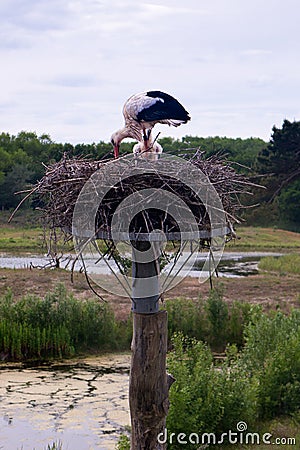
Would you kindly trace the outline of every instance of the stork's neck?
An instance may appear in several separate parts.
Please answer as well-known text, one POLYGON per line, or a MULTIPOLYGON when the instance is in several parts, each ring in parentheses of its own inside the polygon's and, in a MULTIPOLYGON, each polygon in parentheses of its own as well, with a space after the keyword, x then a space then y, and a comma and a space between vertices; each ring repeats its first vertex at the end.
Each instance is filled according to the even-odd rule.
POLYGON ((118 135, 120 143, 123 139, 130 137, 139 141, 141 140, 141 132, 139 128, 137 127, 132 126, 132 123, 130 127, 126 124, 123 128, 118 131, 118 135))

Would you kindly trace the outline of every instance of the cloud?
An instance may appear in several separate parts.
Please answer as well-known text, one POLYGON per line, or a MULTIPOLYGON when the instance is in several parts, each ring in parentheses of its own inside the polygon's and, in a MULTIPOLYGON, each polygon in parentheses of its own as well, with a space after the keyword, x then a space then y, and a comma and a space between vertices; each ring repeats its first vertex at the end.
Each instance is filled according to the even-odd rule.
POLYGON ((272 51, 270 50, 263 49, 257 48, 252 49, 243 50, 239 53, 243 56, 256 57, 258 56, 259 57, 268 55, 272 55, 272 51))
POLYGON ((5 24, 12 26, 21 30, 26 30, 33 32, 36 30, 44 32, 50 29, 55 29, 62 28, 65 24, 65 15, 68 14, 69 7, 68 9, 67 3, 56 0, 49 1, 45 0, 3 0, 0 5, 1 20, 5 24))
POLYGON ((97 83, 97 79, 90 74, 84 75, 69 73, 65 74, 60 74, 56 76, 50 80, 50 84, 51 84, 62 87, 79 88, 83 87, 87 87, 89 88, 93 86, 97 83))
POLYGON ((161 89, 177 97, 191 113, 192 121, 177 129, 161 126, 162 135, 209 134, 236 135, 242 134, 268 136, 275 120, 282 116, 297 117, 299 110, 296 93, 300 90, 300 64, 299 60, 300 46, 297 12, 299 8, 297 0, 287 0, 283 7, 279 0, 243 2, 239 0, 212 0, 204 5, 197 0, 183 3, 178 0, 151 1, 137 2, 133 0, 1 0, 0 5, 0 51, 2 67, 0 78, 2 89, 0 117, 3 130, 15 133, 27 127, 40 133, 47 132, 55 139, 96 141, 102 139, 108 140, 112 131, 122 125, 122 104, 133 93, 150 89, 161 89))

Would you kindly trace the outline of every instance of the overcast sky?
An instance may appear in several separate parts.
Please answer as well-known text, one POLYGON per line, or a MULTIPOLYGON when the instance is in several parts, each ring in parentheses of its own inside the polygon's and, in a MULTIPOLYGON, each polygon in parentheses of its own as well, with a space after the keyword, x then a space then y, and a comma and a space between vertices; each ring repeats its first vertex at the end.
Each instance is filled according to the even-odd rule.
POLYGON ((156 127, 162 136, 180 137, 185 135, 243 137, 259 137, 269 140, 273 124, 281 126, 283 119, 300 120, 300 0, 145 0, 0 0, 0 131, 16 134, 22 130, 48 133, 55 142, 87 143, 109 140, 111 133, 123 125, 122 107, 125 100, 132 94, 146 90, 163 90, 176 97, 191 114, 192 121, 176 129, 165 126, 156 127))

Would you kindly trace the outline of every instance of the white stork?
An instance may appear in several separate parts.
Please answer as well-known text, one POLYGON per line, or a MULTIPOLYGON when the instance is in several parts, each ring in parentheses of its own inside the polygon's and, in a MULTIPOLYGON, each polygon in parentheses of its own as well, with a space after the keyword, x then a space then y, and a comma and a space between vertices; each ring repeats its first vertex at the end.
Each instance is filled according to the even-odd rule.
POLYGON ((135 139, 141 143, 145 142, 147 147, 147 143, 151 138, 151 131, 156 123, 169 124, 167 125, 176 127, 191 120, 189 114, 185 109, 175 98, 168 94, 160 91, 149 91, 131 96, 125 103, 123 109, 123 113, 125 121, 124 127, 113 134, 111 138, 111 142, 114 147, 114 155, 117 159, 119 155, 119 147, 122 140, 127 137, 135 139))
POLYGON ((152 142, 151 137, 149 141, 140 142, 134 145, 133 150, 134 155, 138 156, 139 155, 149 160, 154 161, 158 160, 158 155, 162 153, 163 151, 163 147, 157 142, 152 142))

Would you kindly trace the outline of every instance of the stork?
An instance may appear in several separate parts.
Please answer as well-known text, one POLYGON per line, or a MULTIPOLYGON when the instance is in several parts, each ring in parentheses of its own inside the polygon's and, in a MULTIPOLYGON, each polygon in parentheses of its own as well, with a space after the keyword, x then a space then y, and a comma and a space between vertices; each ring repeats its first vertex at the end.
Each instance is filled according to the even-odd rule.
POLYGON ((161 145, 157 142, 152 142, 151 138, 150 140, 142 142, 135 144, 132 150, 133 150, 134 155, 138 156, 139 155, 151 161, 155 161, 158 160, 158 155, 162 153, 163 149, 161 145))
POLYGON ((119 147, 122 140, 127 137, 135 139, 143 145, 147 147, 151 137, 151 132, 156 123, 165 124, 176 127, 191 120, 189 114, 185 109, 175 98, 168 94, 160 91, 149 91, 133 95, 126 101, 123 108, 123 112, 125 123, 124 127, 114 133, 111 138, 111 142, 114 147, 114 155, 117 159, 119 155, 119 147))

